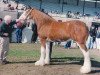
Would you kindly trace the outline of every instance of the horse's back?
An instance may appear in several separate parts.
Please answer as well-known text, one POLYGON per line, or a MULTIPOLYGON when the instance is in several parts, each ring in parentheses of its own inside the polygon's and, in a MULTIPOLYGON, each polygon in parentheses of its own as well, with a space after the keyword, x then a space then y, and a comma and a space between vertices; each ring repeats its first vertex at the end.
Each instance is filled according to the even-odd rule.
POLYGON ((83 42, 81 43, 85 42, 81 40, 86 40, 88 36, 88 29, 85 23, 81 21, 77 20, 72 20, 70 21, 62 22, 58 22, 52 25, 52 29, 53 28, 51 32, 55 34, 58 34, 56 35, 65 39, 70 38, 76 41, 83 42))
POLYGON ((74 39, 76 41, 80 42, 81 43, 85 43, 86 39, 87 40, 89 33, 88 28, 84 22, 78 20, 75 20, 71 21, 67 21, 70 22, 70 27, 68 28, 72 30, 70 30, 71 38, 74 39))
POLYGON ((88 30, 84 22, 83 22, 76 20, 71 20, 73 21, 61 22, 53 22, 47 25, 42 26, 42 27, 40 31, 40 36, 47 38, 51 40, 64 40, 65 41, 70 38, 71 39, 75 40, 76 41, 83 42, 81 43, 85 42, 81 40, 87 39, 86 38, 88 34, 88 30))

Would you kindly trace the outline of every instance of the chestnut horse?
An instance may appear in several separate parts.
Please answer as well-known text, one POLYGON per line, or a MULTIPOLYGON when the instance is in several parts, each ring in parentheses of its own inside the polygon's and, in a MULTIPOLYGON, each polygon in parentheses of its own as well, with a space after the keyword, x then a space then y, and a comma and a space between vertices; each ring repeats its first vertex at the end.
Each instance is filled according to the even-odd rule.
POLYGON ((29 17, 29 18, 34 20, 37 26, 37 30, 39 38, 40 38, 41 46, 41 54, 40 58, 36 63, 35 61, 35 65, 39 65, 42 66, 46 64, 50 64, 49 51, 50 53, 49 49, 50 51, 50 41, 65 41, 69 39, 71 39, 75 41, 76 41, 76 42, 81 50, 84 56, 84 63, 80 70, 82 74, 83 73, 87 73, 91 72, 91 63, 90 59, 89 52, 86 47, 86 45, 85 45, 89 34, 88 29, 85 23, 77 20, 73 20, 65 22, 58 22, 50 16, 34 8, 30 9, 28 9, 21 15, 19 19, 24 19, 24 20, 29 17))

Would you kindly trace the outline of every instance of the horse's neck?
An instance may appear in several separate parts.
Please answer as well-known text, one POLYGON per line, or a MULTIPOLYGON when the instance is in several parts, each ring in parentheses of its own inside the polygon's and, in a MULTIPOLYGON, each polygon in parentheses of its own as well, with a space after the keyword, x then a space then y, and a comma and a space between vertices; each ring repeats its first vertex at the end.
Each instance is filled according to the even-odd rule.
POLYGON ((41 27, 41 26, 46 25, 47 25, 52 22, 56 20, 54 19, 48 15, 46 15, 46 14, 41 12, 37 10, 35 11, 38 11, 34 13, 37 13, 35 15, 35 19, 34 17, 35 22, 37 25, 38 29, 42 28, 41 27))

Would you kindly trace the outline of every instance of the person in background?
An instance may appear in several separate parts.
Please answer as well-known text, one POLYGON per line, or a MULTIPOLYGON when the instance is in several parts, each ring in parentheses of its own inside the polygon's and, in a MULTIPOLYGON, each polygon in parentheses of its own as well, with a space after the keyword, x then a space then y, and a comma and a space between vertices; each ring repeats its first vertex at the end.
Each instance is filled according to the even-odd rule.
POLYGON ((12 20, 11 16, 7 15, 4 17, 4 22, 2 22, 0 29, 0 64, 7 64, 8 62, 6 59, 9 49, 9 38, 11 35, 13 28, 13 27, 17 22, 19 20, 12 21, 12 20))
POLYGON ((16 35, 16 37, 17 43, 21 43, 22 39, 22 30, 27 26, 23 25, 22 24, 19 20, 19 22, 17 22, 16 35))
POLYGON ((9 3, 9 0, 4 0, 2 1, 6 4, 9 3))
POLYGON ((68 19, 69 18, 72 18, 71 13, 71 11, 68 11, 66 15, 68 19))
POLYGON ((37 39, 38 35, 37 30, 37 26, 35 22, 33 25, 32 23, 32 29, 33 33, 32 36, 31 43, 35 43, 37 39))
POLYGON ((71 39, 69 39, 66 43, 64 47, 65 48, 69 49, 71 46, 71 39))
POLYGON ((93 24, 90 28, 88 41, 87 48, 89 49, 93 49, 93 47, 96 37, 96 29, 94 25, 93 24))
POLYGON ((8 4, 7 8, 8 6, 8 10, 14 10, 14 7, 11 6, 11 4, 8 4))
POLYGON ((97 49, 100 50, 100 28, 99 26, 97 30, 96 41, 97 49))

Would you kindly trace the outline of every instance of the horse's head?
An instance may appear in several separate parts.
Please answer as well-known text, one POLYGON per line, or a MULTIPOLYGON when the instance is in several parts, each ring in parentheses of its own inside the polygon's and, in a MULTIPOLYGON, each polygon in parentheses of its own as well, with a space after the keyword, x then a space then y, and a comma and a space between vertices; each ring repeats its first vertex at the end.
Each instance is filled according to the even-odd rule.
POLYGON ((30 7, 30 5, 22 14, 19 18, 20 19, 24 20, 28 19, 32 19, 33 17, 33 15, 31 15, 35 13, 33 12, 35 9, 30 7))
POLYGON ((31 14, 32 9, 28 9, 26 10, 25 10, 19 18, 20 19, 24 20, 28 19, 30 14, 31 14))

